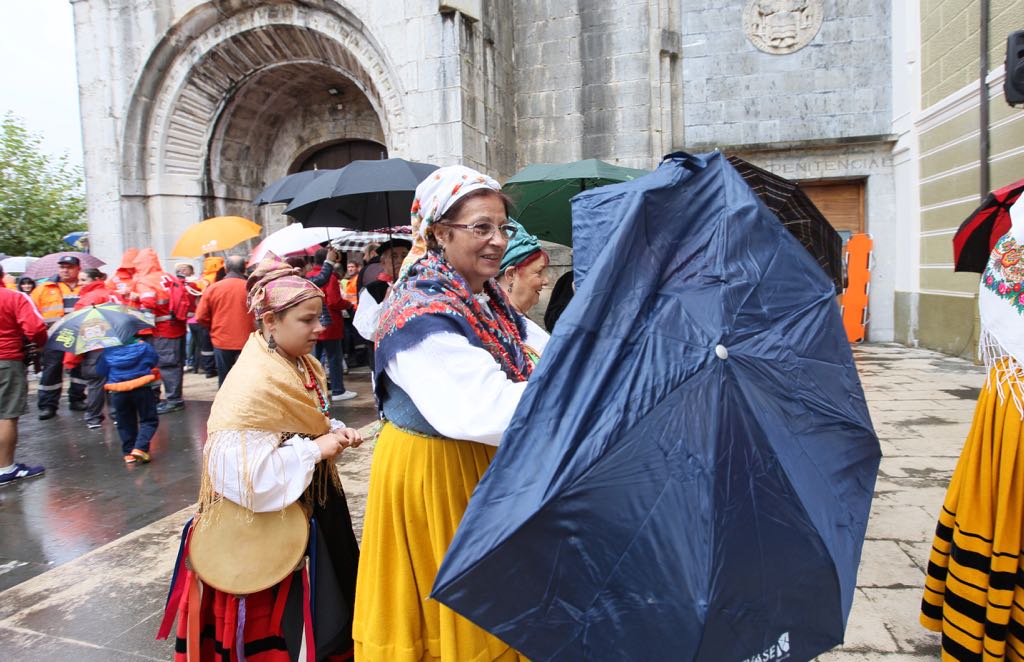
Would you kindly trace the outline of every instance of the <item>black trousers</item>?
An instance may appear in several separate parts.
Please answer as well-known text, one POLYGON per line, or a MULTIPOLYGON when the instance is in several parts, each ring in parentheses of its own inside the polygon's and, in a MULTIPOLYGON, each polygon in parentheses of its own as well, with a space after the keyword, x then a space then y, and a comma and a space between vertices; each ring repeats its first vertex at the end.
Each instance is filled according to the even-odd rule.
MULTIPOLYGON (((63 388, 63 366, 64 352, 59 350, 45 349, 42 356, 42 370, 38 386, 38 409, 58 409, 63 388)), ((85 391, 86 381, 82 378, 80 366, 69 371, 70 383, 68 391, 68 400, 73 403, 85 401, 86 397, 85 391)))
POLYGON ((198 349, 196 366, 199 372, 210 374, 214 373, 217 369, 216 364, 215 351, 211 339, 209 330, 196 322, 196 324, 191 325, 193 334, 196 338, 196 344, 198 349))
POLYGON ((224 380, 240 355, 241 350, 233 350, 214 348, 218 382, 218 387, 222 385, 224 380))

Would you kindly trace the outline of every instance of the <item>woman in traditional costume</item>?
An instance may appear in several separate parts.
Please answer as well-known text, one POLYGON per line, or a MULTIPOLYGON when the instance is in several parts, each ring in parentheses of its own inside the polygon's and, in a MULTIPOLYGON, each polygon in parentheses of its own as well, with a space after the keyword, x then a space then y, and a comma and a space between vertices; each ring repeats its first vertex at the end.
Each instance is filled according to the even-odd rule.
POLYGON ((551 336, 526 315, 539 302, 541 291, 549 285, 548 272, 550 257, 541 246, 539 240, 517 222, 510 220, 517 228, 517 232, 510 240, 501 264, 498 280, 500 285, 507 293, 512 307, 522 316, 527 329, 527 334, 533 344, 528 344, 528 350, 534 360, 538 360, 551 336))
POLYGON ((533 367, 523 342, 527 327, 495 280, 509 239, 517 230, 508 220, 507 202, 496 181, 468 168, 453 165, 434 172, 417 189, 411 217, 416 242, 387 300, 377 328, 375 364, 376 393, 385 423, 375 448, 365 516, 353 631, 357 661, 377 662, 516 660, 520 656, 508 645, 429 597, 435 575, 464 513, 472 491, 489 464, 520 400, 533 367))
POLYGON ((362 443, 358 432, 329 418, 329 395, 322 366, 310 355, 321 330, 322 291, 272 254, 262 261, 248 280, 249 306, 262 328, 251 335, 215 399, 208 422, 199 510, 193 526, 186 528, 159 638, 167 637, 176 612, 178 617, 176 655, 177 660, 340 660, 352 657, 351 624, 358 550, 345 497, 332 459, 344 448, 362 443))
POLYGON ((1024 526, 1024 328, 1024 203, 1018 202, 1011 209, 1012 229, 997 242, 981 280, 979 298, 981 322, 981 352, 989 375, 980 395, 968 437, 950 483, 940 514, 927 572, 921 617, 922 625, 942 634, 943 659, 970 660, 1024 659, 1024 557, 1021 553, 1024 526))

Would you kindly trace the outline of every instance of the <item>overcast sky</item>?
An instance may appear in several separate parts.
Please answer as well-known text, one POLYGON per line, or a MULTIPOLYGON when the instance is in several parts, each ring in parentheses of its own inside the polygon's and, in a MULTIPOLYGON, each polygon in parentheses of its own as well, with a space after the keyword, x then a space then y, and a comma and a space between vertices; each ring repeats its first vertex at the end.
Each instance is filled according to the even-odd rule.
POLYGON ((5 63, 0 69, 0 115, 12 112, 21 118, 29 130, 44 137, 44 149, 55 155, 67 153, 74 164, 82 165, 82 153, 74 43, 73 14, 68 0, 0 0, 0 62, 5 63))

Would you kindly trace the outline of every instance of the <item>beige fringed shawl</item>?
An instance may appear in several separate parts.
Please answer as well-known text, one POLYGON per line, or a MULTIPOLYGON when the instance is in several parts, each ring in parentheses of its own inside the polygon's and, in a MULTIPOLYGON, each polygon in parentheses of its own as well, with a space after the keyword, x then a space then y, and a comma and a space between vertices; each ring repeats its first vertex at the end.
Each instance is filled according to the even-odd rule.
MULTIPOLYGON (((237 453, 238 481, 244 488, 243 500, 252 503, 253 486, 248 459, 251 445, 273 443, 275 448, 294 435, 315 438, 328 432, 330 428, 329 418, 317 408, 317 394, 304 386, 303 382, 309 383, 309 377, 277 352, 270 351, 261 333, 255 331, 249 338, 215 398, 207 425, 208 439, 204 452, 204 467, 199 500, 200 513, 222 497, 215 492, 213 478, 221 470, 216 459, 226 453, 237 453)), ((332 462, 319 462, 316 467, 312 482, 301 499, 309 506, 315 497, 321 505, 325 501, 328 482, 340 489, 340 480, 332 462)), ((328 397, 325 372, 319 362, 312 360, 313 374, 323 394, 328 397)))

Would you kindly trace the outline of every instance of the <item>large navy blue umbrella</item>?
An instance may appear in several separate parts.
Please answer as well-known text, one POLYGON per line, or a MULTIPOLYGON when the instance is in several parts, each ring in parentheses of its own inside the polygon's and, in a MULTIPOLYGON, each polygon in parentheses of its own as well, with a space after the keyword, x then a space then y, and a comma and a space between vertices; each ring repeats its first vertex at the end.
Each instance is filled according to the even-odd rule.
POLYGON ((769 212, 719 152, 701 156, 674 155, 649 176, 579 194, 573 202, 575 252, 579 289, 557 326, 495 458, 475 492, 436 579, 432 595, 535 660, 683 660, 808 659, 842 642, 881 452, 834 299, 834 285, 810 255, 769 212))

